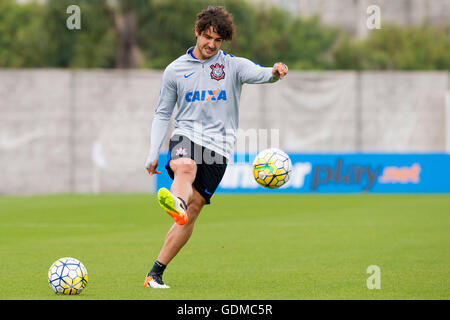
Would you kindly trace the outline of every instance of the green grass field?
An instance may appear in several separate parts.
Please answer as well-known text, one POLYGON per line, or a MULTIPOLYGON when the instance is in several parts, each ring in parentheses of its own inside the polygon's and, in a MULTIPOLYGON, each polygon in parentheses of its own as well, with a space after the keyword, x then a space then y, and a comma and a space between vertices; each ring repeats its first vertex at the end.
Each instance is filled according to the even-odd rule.
POLYGON ((159 208, 154 195, 53 195, 22 197, 0 197, 0 299, 56 299, 61 300, 136 299, 258 299, 450 299, 450 195, 325 195, 321 196, 303 195, 240 196, 215 195, 212 206, 205 208, 198 220, 191 240, 167 268, 163 279, 173 288, 166 290, 157 290, 143 287, 143 279, 156 258, 172 220, 159 208), (56 296, 47 284, 47 271, 55 259, 65 256, 72 256, 82 261, 89 272, 89 286, 78 296, 56 296), (371 264, 381 268, 381 289, 368 290, 366 281, 370 275, 366 271, 371 264))

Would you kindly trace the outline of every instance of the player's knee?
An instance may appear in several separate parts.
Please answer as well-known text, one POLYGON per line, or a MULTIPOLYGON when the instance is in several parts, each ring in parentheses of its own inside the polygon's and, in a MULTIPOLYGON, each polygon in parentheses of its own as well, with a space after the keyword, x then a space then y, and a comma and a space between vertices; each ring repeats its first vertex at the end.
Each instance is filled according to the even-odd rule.
POLYGON ((182 158, 183 159, 178 159, 171 165, 175 175, 183 175, 193 177, 195 177, 197 166, 194 161, 195 160, 182 158))
POLYGON ((191 177, 192 179, 195 177, 197 168, 195 162, 194 164, 190 164, 181 164, 178 168, 176 173, 175 171, 175 174, 180 175, 191 177))

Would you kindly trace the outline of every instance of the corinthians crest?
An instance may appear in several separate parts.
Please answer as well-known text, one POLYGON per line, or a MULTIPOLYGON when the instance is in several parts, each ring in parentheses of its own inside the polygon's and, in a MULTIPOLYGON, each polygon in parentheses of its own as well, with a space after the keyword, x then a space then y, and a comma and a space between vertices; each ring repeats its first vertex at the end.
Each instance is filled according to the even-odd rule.
POLYGON ((212 70, 210 74, 212 79, 214 79, 218 81, 222 79, 224 79, 225 75, 224 69, 224 65, 223 65, 216 63, 215 65, 211 65, 210 67, 212 70))
POLYGON ((186 156, 187 154, 187 149, 182 147, 179 148, 175 150, 176 152, 176 156, 186 156))

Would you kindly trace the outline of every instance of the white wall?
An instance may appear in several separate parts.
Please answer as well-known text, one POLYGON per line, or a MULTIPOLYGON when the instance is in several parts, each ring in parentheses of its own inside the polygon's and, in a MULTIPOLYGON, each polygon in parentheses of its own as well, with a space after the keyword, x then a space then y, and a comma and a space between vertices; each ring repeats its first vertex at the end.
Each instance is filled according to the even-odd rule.
MULTIPOLYGON (((159 92, 162 72, 156 71, 99 71, 45 70, 0 70, 0 181, 0 194, 22 194, 68 192, 151 192, 153 187, 152 180, 146 172, 144 166, 149 146, 150 127, 159 92)), ((350 152, 356 151, 419 152, 445 151, 448 144, 448 109, 446 112, 446 97, 449 89, 449 74, 444 72, 297 72, 291 71, 287 78, 274 84, 243 85, 240 110, 240 128, 245 132, 252 129, 278 129, 280 148, 293 152, 350 152)), ((167 149, 167 139, 162 149, 167 149)))

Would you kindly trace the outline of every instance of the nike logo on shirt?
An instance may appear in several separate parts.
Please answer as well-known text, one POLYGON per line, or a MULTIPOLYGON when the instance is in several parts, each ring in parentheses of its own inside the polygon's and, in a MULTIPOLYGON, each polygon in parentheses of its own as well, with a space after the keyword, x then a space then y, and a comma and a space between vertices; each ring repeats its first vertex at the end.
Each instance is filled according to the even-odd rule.
POLYGON ((184 75, 184 78, 187 78, 194 74, 196 72, 193 72, 187 75, 184 75))

